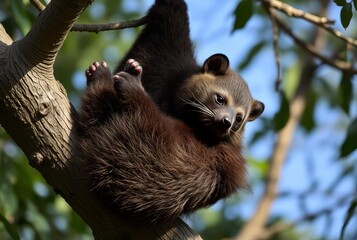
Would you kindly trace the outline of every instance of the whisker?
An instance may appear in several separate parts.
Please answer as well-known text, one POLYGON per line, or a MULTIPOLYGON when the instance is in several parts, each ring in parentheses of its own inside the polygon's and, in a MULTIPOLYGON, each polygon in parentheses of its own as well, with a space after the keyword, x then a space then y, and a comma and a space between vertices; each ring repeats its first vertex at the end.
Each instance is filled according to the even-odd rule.
POLYGON ((181 98, 182 101, 186 104, 190 105, 194 107, 194 109, 193 111, 203 114, 204 116, 208 116, 207 121, 212 121, 212 117, 213 119, 216 114, 215 113, 215 112, 203 103, 193 96, 194 101, 181 98))
POLYGON ((199 100, 194 96, 192 97, 203 107, 210 112, 211 112, 211 114, 215 115, 215 111, 210 108, 202 102, 199 100))

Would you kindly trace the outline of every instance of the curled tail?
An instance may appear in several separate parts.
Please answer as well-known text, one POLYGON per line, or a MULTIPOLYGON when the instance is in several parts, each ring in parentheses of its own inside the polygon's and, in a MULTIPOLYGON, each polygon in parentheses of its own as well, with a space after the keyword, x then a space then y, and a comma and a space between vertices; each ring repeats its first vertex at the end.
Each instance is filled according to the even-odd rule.
POLYGON ((140 62, 147 73, 149 74, 153 65, 160 66, 165 63, 167 63, 167 58, 174 60, 183 55, 190 56, 193 60, 194 56, 192 43, 190 39, 189 22, 186 3, 182 0, 157 0, 148 13, 148 22, 132 47, 124 59, 123 58, 116 70, 116 72, 123 70, 127 59, 132 58, 140 62))

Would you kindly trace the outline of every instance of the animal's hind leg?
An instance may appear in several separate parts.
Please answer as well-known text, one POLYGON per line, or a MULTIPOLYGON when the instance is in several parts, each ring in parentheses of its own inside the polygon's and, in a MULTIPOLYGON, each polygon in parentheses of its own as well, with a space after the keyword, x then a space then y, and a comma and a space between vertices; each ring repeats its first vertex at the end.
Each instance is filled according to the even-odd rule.
POLYGON ((76 127, 79 134, 84 134, 92 128, 95 128, 107 122, 113 114, 120 111, 120 107, 118 103, 117 95, 114 89, 114 81, 105 61, 100 64, 97 62, 92 63, 85 72, 88 87, 83 97, 82 106, 78 119, 76 127))
POLYGON ((95 62, 91 64, 85 72, 85 73, 87 80, 87 86, 89 86, 94 83, 98 81, 102 82, 111 80, 111 74, 107 66, 107 64, 104 60, 100 65, 99 62, 95 62))
MULTIPOLYGON (((114 85, 117 93, 120 99, 128 103, 128 99, 138 97, 138 95, 146 94, 141 82, 141 77, 143 69, 142 68, 138 62, 133 59, 129 59, 126 63, 123 71, 114 74, 114 85)), ((135 102, 135 99, 131 100, 135 102)))

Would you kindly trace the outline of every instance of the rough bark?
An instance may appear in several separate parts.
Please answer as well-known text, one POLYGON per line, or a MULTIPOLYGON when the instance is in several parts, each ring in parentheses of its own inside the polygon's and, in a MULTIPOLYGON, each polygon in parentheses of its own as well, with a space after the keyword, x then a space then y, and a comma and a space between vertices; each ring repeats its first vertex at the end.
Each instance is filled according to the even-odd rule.
POLYGON ((75 148, 76 137, 72 129, 72 124, 76 116, 76 111, 70 103, 67 97, 66 92, 61 83, 56 80, 53 74, 53 63, 58 52, 71 27, 82 12, 92 1, 88 0, 52 0, 45 10, 41 13, 29 33, 21 40, 13 43, 0 23, 0 124, 24 152, 29 160, 29 164, 40 172, 46 180, 68 203, 83 219, 91 228, 96 239, 201 239, 186 224, 179 220, 173 224, 156 226, 149 229, 131 225, 125 220, 114 214, 101 204, 91 192, 84 186, 80 184, 82 179, 85 175, 78 161, 72 158, 72 152, 75 148))
MULTIPOLYGON (((271 207, 278 194, 278 184, 280 180, 282 169, 287 156, 288 151, 292 142, 294 133, 300 121, 300 119, 304 111, 306 104, 308 91, 311 83, 315 76, 318 66, 316 65, 312 56, 306 55, 299 81, 298 86, 290 103, 290 115, 288 121, 284 127, 278 132, 273 154, 270 160, 268 173, 265 185, 265 190, 251 219, 245 224, 240 233, 236 236, 235 240, 247 240, 264 239, 265 229, 269 219, 271 207)), ((317 49, 321 52, 326 42, 326 33, 318 28, 314 28, 311 43, 317 49)), ((321 2, 320 16, 325 16, 329 2, 328 0, 325 0, 321 2)))

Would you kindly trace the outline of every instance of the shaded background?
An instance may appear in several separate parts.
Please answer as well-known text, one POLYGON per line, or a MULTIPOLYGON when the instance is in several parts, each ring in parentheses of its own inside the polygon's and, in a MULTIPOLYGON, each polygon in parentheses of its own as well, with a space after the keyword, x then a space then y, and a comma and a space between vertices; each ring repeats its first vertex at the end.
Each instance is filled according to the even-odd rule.
MULTIPOLYGON (((317 69, 308 77, 312 80, 307 87, 306 106, 298 125, 291 137, 292 141, 286 156, 278 186, 278 195, 272 205, 267 228, 266 239, 338 239, 347 216, 352 216, 345 231, 345 239, 357 239, 357 214, 346 214, 352 202, 357 199, 357 153, 356 149, 357 89, 356 76, 349 76, 314 59, 317 69), (347 153, 342 149, 349 132, 351 136, 347 153)), ((281 67, 281 91, 275 91, 277 71, 274 55, 272 25, 269 17, 258 2, 254 6, 254 14, 242 29, 233 31, 236 19, 235 10, 240 1, 223 1, 213 0, 199 1, 187 0, 191 24, 191 35, 196 47, 197 60, 201 63, 212 54, 219 52, 226 54, 231 62, 231 67, 236 69, 246 80, 254 97, 265 103, 266 108, 261 118, 246 126, 245 141, 252 192, 243 192, 185 219, 205 239, 219 239, 235 237, 245 223, 255 212, 264 191, 267 175, 279 132, 291 116, 288 107, 292 101, 306 63, 310 61, 309 55, 300 48, 286 35, 280 33, 279 48, 281 67)), ((22 239, 93 239, 90 230, 62 199, 56 195, 37 172, 28 165, 26 158, 0 127, 0 239, 11 239, 11 230, 19 232, 22 239)), ((98 33, 70 33, 56 61, 55 77, 63 83, 73 104, 79 108, 81 94, 85 87, 84 69, 93 61, 105 59, 112 69, 129 48, 141 29, 137 28, 98 33)), ((79 23, 106 23, 133 19, 143 16, 153 1, 135 0, 110 1, 96 0, 80 18, 79 23)), ((3 0, 0 4, 0 21, 14 39, 20 39, 29 29, 39 12, 25 0, 3 0)), ((347 52, 343 41, 326 34, 323 38, 325 45, 320 51, 331 58, 352 60, 356 68, 357 48, 347 52)), ((305 21, 289 18, 281 14, 281 18, 296 34, 307 42, 314 38, 317 27, 305 21)), ((337 20, 334 27, 346 35, 357 39, 356 18, 352 19, 351 24, 345 31, 340 22, 340 7, 331 2, 328 6, 328 18, 337 20)), ((298 8, 318 15, 321 9, 321 1, 284 1, 298 8)))

